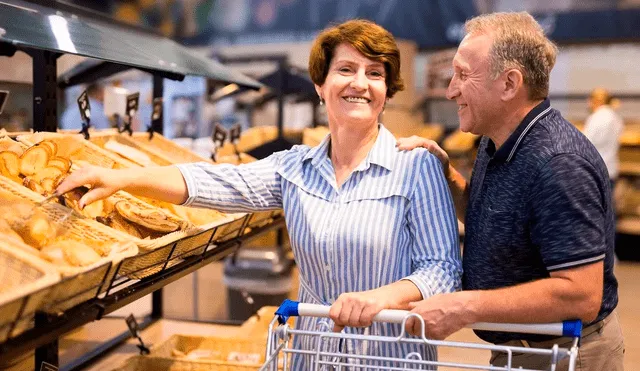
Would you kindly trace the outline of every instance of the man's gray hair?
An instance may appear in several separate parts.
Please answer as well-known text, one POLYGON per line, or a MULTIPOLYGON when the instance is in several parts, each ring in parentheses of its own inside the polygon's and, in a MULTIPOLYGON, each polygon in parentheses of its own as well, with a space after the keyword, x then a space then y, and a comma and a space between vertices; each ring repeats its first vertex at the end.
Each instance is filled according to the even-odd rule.
POLYGON ((493 43, 489 57, 492 78, 496 78, 504 71, 510 69, 517 69, 523 74, 524 84, 528 87, 529 99, 533 100, 545 98, 548 94, 550 73, 555 63, 558 50, 555 44, 546 37, 542 28, 534 18, 526 12, 502 12, 482 15, 472 18, 465 23, 465 30, 466 34, 480 35, 485 34, 493 37, 493 43))

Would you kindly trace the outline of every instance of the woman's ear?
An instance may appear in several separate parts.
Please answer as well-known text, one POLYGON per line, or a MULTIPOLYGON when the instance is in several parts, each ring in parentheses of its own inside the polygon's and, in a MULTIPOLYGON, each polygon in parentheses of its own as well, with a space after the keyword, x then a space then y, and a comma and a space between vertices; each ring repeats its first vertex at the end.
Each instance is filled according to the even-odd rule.
POLYGON ((504 89, 501 97, 503 101, 508 101, 514 98, 520 92, 521 88, 524 88, 524 81, 522 73, 517 69, 511 69, 506 71, 504 77, 504 89))

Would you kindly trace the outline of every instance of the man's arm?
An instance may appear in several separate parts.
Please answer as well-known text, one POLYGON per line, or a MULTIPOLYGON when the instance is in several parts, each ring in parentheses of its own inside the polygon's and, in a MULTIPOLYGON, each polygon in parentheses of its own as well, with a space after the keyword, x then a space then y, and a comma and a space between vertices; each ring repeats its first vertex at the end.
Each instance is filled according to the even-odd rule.
MULTIPOLYGON (((603 261, 552 273, 551 277, 502 289, 465 291, 436 296, 410 305, 412 312, 419 314, 424 319, 427 337, 434 339, 443 339, 464 327, 477 322, 504 323, 551 323, 571 319, 581 319, 585 324, 593 321, 597 316, 601 305, 603 278, 603 261)), ((416 335, 420 334, 420 323, 412 318, 407 321, 407 331, 416 335)))
MULTIPOLYGON (((606 252, 610 250, 606 234, 607 212, 609 199, 603 191, 604 186, 594 167, 582 157, 570 154, 557 156, 547 163, 539 175, 529 197, 531 216, 528 226, 532 244, 538 248, 542 262, 549 273, 550 277, 499 289, 479 291, 466 291, 435 297, 412 305, 414 311, 422 315, 426 322, 429 334, 436 338, 443 338, 471 323, 477 322, 530 323, 555 322, 571 319, 581 319, 587 323, 596 318, 602 302, 604 274, 603 262, 606 252)), ((418 328, 412 320, 413 332, 418 328)))
POLYGON ((451 191, 457 216, 460 221, 464 223, 464 219, 466 214, 466 210, 469 199, 469 188, 468 183, 466 180, 452 165, 448 164, 448 171, 445 171, 446 180, 451 191))
POLYGON ((397 139, 397 147, 401 150, 411 150, 418 147, 422 147, 427 149, 438 158, 442 165, 443 171, 452 195, 457 216, 460 221, 464 222, 467 204, 469 199, 469 188, 466 180, 450 163, 448 154, 434 141, 416 136, 406 138, 397 139))

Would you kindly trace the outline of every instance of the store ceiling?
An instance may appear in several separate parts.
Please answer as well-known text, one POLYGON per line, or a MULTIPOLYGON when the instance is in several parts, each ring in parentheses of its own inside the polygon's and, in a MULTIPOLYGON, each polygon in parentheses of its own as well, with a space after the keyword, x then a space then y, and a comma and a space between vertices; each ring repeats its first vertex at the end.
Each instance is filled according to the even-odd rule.
POLYGON ((105 23, 79 18, 74 15, 61 13, 48 8, 16 0, 0 2, 0 40, 19 48, 43 49, 63 53, 74 54, 130 66, 151 72, 157 72, 176 79, 186 75, 196 75, 227 83, 233 83, 255 89, 260 88, 262 84, 214 61, 199 55, 170 39, 121 28, 105 23))

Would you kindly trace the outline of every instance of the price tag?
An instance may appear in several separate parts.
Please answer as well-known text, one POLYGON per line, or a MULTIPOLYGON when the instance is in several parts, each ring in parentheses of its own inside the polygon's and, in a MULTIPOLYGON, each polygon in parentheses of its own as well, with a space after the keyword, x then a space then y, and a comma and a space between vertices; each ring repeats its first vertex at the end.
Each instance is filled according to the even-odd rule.
POLYGON ((228 135, 228 134, 227 130, 222 127, 218 124, 216 124, 212 137, 215 149, 221 148, 224 144, 228 135))
POLYGON ((90 124, 91 114, 90 110, 91 111, 89 98, 88 95, 86 91, 84 91, 78 98, 77 100, 78 106, 80 113, 82 119, 85 123, 90 124))
POLYGON ((131 333, 133 337, 138 337, 139 326, 133 314, 130 314, 125 320, 128 328, 131 333))
POLYGON ((153 101, 152 121, 155 121, 162 120, 163 116, 163 98, 159 97, 160 98, 155 98, 153 101))
POLYGON ((134 93, 127 96, 127 98, 126 115, 130 117, 134 117, 138 110, 139 104, 139 93, 134 93))
POLYGON ((232 144, 236 145, 241 135, 241 125, 239 124, 234 124, 229 131, 229 140, 232 144))
POLYGON ((58 371, 59 369, 59 368, 55 366, 45 362, 42 362, 41 364, 40 371, 58 371))
POLYGON ((4 90, 0 90, 0 114, 2 114, 5 105, 8 99, 9 93, 9 91, 4 90))
POLYGON ((228 134, 227 130, 222 127, 218 124, 216 124, 212 135, 213 145, 211 159, 215 162, 217 162, 217 150, 223 146, 225 142, 228 134))

